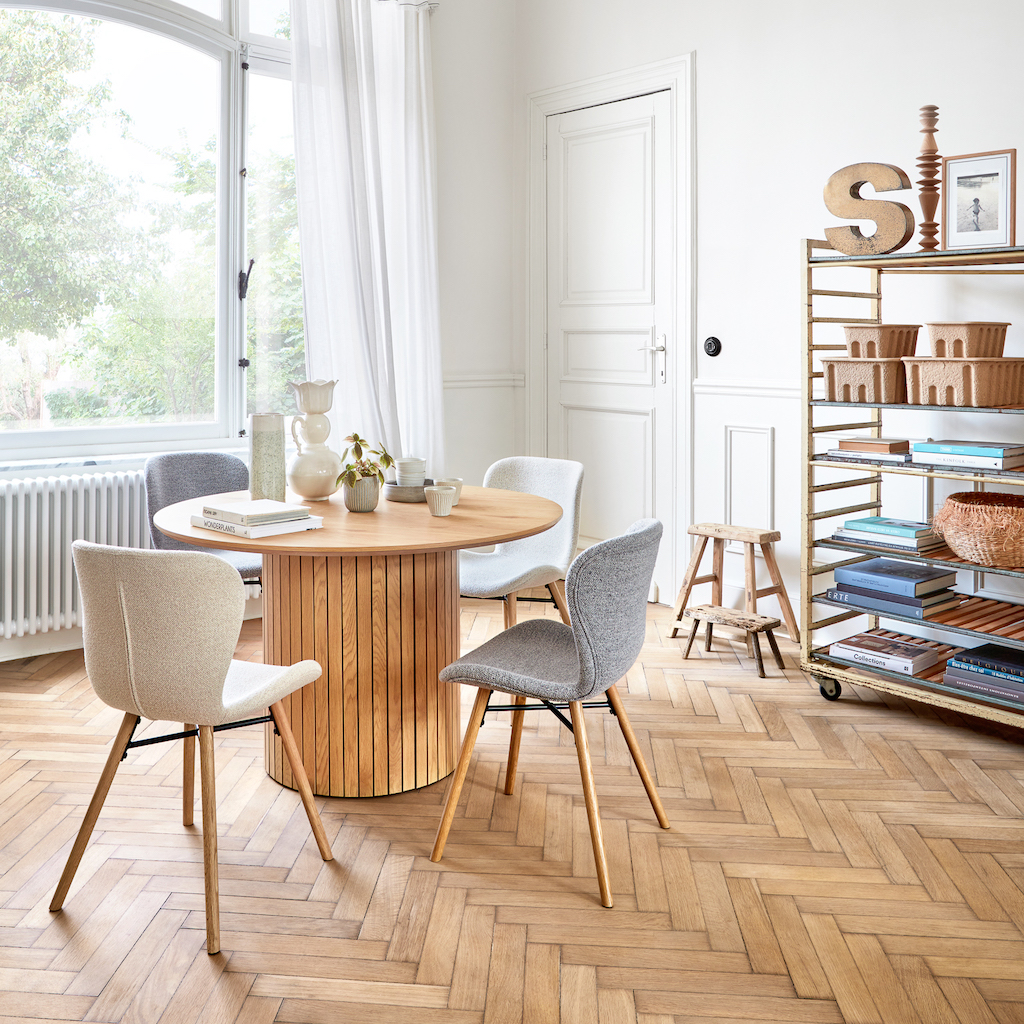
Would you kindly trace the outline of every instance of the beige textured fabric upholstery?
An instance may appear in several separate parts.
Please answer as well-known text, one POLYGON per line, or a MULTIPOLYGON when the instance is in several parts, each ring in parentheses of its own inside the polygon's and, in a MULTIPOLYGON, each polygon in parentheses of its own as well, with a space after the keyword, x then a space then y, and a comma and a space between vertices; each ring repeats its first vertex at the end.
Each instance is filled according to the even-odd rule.
POLYGON ((319 663, 308 659, 287 668, 232 660, 243 616, 244 585, 237 571, 217 556, 201 552, 125 549, 78 541, 72 546, 84 613, 83 631, 87 673, 98 696, 109 706, 153 720, 191 722, 204 725, 219 725, 263 712, 267 707, 322 675, 319 663))

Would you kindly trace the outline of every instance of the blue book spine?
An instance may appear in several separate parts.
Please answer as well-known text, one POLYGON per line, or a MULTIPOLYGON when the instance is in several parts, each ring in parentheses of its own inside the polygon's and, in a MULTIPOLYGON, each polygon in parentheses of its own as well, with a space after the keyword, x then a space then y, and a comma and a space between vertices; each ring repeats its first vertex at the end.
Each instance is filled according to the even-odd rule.
POLYGON ((953 657, 948 660, 948 666, 964 672, 968 672, 979 676, 1005 680, 1024 686, 1024 676, 1011 674, 1000 670, 973 665, 953 657))
POLYGON ((934 442, 914 442, 913 447, 913 452, 930 452, 962 455, 1000 458, 1005 457, 1007 453, 1019 451, 1022 446, 1018 444, 994 445, 987 445, 983 446, 967 444, 942 444, 934 442))
POLYGON ((924 620, 927 609, 883 600, 853 595, 834 589, 826 590, 826 596, 831 600, 883 614, 890 614, 905 618, 924 620))
POLYGON ((917 596, 916 587, 920 580, 879 575, 848 568, 836 568, 833 573, 836 583, 905 596, 917 596))
POLYGON ((930 526, 926 523, 904 526, 896 525, 894 521, 889 520, 870 518, 848 520, 844 522, 844 528, 848 529, 917 539, 921 536, 927 536, 932 532, 930 526))

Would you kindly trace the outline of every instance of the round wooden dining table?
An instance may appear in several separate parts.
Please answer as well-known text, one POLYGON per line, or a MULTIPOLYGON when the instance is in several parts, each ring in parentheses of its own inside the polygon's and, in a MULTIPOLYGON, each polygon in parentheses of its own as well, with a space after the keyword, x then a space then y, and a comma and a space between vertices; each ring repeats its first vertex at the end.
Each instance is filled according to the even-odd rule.
MULTIPOLYGON (((213 495, 172 504, 155 513, 154 524, 165 535, 203 547, 262 553, 263 657, 267 664, 286 665, 308 658, 321 663, 321 677, 284 700, 312 789, 319 795, 345 797, 393 794, 432 784, 454 771, 460 745, 459 687, 438 682, 439 671, 460 656, 458 550, 528 537, 550 528, 561 518, 562 508, 551 500, 518 492, 467 486, 448 517, 432 517, 426 504, 381 500, 373 513, 351 513, 344 506, 340 492, 325 501, 305 501, 289 493, 287 501, 306 504, 313 515, 324 517, 321 529, 250 540, 191 526, 191 518, 207 504, 246 500, 249 492, 213 495)), ((280 739, 268 722, 265 748, 267 773, 283 785, 295 788, 280 739)))

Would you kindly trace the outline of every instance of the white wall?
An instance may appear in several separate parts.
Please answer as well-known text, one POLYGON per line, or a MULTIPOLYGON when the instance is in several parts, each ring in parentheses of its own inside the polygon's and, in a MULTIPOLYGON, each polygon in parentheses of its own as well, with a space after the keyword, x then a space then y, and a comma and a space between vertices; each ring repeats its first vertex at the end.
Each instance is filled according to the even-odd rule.
MULTIPOLYGON (((968 10, 951 0, 866 1, 855 7, 817 0, 778 3, 677 0, 443 0, 434 21, 441 189, 442 284, 447 374, 525 372, 524 286, 527 97, 534 92, 692 52, 696 65, 697 281, 696 344, 711 334, 723 341, 723 354, 713 360, 698 350, 695 406, 693 521, 724 520, 727 499, 753 516, 773 495, 775 528, 784 532, 779 554, 792 598, 798 593, 799 461, 799 238, 818 236, 835 221, 824 208, 821 188, 834 171, 856 161, 894 162, 915 179, 920 142, 918 108, 927 102, 939 105, 938 151, 951 155, 1024 146, 1024 120, 1018 111, 1024 76, 1019 56, 1024 3, 998 0, 968 10), (774 482, 755 477, 752 492, 745 464, 771 439, 767 428, 774 428, 774 482)), ((928 302, 897 299, 885 307, 886 319, 993 319, 972 289, 928 290, 928 302)), ((518 420, 479 434, 480 423, 460 427, 449 399, 449 434, 489 461, 500 443, 521 441, 518 420)), ((1007 355, 1024 355, 1024 305, 1011 302, 1007 355)), ((518 415, 523 390, 508 389, 518 415)), ((482 402, 505 416, 506 402, 482 402)), ((727 570, 738 583, 743 578, 737 563, 727 570)))

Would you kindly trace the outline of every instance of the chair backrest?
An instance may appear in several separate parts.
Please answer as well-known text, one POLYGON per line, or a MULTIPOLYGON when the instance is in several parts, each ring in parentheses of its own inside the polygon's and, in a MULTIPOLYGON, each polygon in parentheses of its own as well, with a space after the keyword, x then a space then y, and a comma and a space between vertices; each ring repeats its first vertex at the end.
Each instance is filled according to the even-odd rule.
POLYGON ((601 693, 620 679, 633 665, 641 650, 646 632, 646 606, 663 527, 659 520, 643 519, 633 524, 624 534, 598 543, 581 552, 570 566, 566 579, 566 598, 579 659, 580 679, 580 699, 601 693))
POLYGON ((241 459, 231 454, 216 452, 181 452, 152 456, 146 462, 144 469, 146 481, 148 511, 152 546, 159 549, 199 551, 198 547, 166 536, 153 526, 153 516, 163 507, 181 501, 210 494, 246 490, 249 485, 248 467, 241 459))
POLYGON ((168 552, 103 546, 79 540, 72 545, 81 598, 86 669, 96 694, 108 706, 156 720, 209 724, 221 721, 223 686, 239 635, 245 603, 244 586, 235 568, 210 552, 168 552))
POLYGON ((559 566, 565 572, 575 555, 578 540, 584 465, 574 461, 536 457, 510 457, 498 461, 489 467, 483 481, 483 486, 534 494, 555 501, 563 508, 563 516, 557 524, 540 534, 519 540, 496 545, 496 551, 528 559, 534 564, 559 566))

